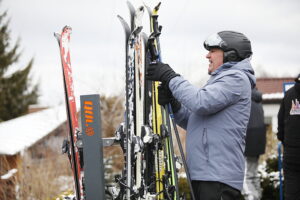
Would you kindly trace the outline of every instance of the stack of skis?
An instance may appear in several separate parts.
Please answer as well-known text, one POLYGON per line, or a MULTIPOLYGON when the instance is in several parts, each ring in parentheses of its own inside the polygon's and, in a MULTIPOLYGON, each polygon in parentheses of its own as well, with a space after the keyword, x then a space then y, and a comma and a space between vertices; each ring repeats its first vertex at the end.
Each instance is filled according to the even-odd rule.
MULTIPOLYGON (((126 89, 125 119, 116 132, 116 136, 113 140, 119 142, 124 154, 124 168, 121 175, 115 176, 115 185, 104 186, 103 175, 96 176, 95 173, 103 173, 103 167, 95 168, 96 164, 88 164, 89 160, 85 156, 87 151, 94 155, 99 155, 100 158, 91 158, 101 160, 103 166, 103 157, 102 152, 99 154, 99 149, 94 149, 98 154, 94 154, 92 149, 86 147, 91 145, 85 138, 94 135, 94 129, 91 129, 92 125, 88 124, 89 120, 94 120, 92 108, 92 101, 82 101, 82 123, 82 132, 79 132, 75 101, 73 90, 69 46, 71 27, 64 27, 62 34, 55 34, 60 46, 61 57, 63 69, 65 93, 70 132, 69 139, 64 142, 63 148, 65 153, 68 153, 74 176, 76 197, 77 200, 90 199, 96 200, 105 199, 131 200, 140 199, 152 200, 156 199, 160 200, 164 199, 173 200, 185 199, 185 194, 179 191, 178 180, 178 171, 183 163, 187 178, 188 184, 191 190, 191 184, 179 136, 173 117, 171 106, 160 106, 158 103, 158 87, 160 83, 146 80, 145 75, 147 64, 161 61, 161 52, 159 38, 162 28, 158 24, 158 12, 160 3, 153 9, 146 6, 141 6, 135 9, 131 3, 127 2, 130 13, 130 26, 120 15, 118 17, 123 27, 125 34, 125 46, 126 60, 125 64, 126 82, 125 91, 126 89), (149 36, 143 32, 142 19, 145 9, 148 13, 150 18, 150 32, 149 36), (181 156, 179 157, 175 156, 172 135, 175 135, 181 156), (97 194, 94 190, 101 190, 102 187, 104 191, 97 194), (91 183, 87 182, 92 179, 91 183), (88 167, 90 171, 86 171, 88 167)), ((109 144, 109 140, 104 138, 100 145, 94 141, 94 147, 102 148, 102 142, 109 144)), ((190 197, 194 200, 192 189, 190 197)), ((101 134, 96 134, 100 140, 101 134)))

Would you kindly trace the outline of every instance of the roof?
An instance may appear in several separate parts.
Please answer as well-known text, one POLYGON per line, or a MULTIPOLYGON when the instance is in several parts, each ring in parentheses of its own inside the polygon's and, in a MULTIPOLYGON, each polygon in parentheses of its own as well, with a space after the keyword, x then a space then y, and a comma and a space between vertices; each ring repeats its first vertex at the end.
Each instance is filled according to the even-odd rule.
POLYGON ((294 79, 296 78, 287 77, 285 78, 257 78, 256 83, 256 85, 259 91, 260 91, 264 94, 281 93, 283 92, 283 83, 288 82, 294 82, 294 79))
POLYGON ((264 101, 273 100, 281 100, 283 97, 283 84, 285 83, 289 83, 294 82, 294 79, 296 78, 290 77, 283 77, 281 78, 257 78, 256 81, 256 86, 260 92, 261 91, 263 94, 263 99, 264 101))
POLYGON ((64 106, 58 106, 60 107, 55 107, 29 114, 7 121, 0 123, 0 154, 10 155, 14 155, 23 150, 31 146, 35 143, 41 139, 46 136, 55 129, 66 120, 66 111, 64 106))

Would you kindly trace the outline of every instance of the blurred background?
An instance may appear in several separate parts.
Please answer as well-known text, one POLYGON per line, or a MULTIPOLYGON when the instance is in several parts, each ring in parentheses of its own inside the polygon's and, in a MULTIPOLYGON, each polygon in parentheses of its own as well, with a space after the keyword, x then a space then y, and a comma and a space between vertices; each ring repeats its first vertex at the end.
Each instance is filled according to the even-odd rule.
MULTIPOLYGON (((125 84, 125 37, 117 15, 121 15, 129 23, 129 12, 125 0, 96 1, 62 0, 41 1, 35 0, 2 0, 0 4, 1 21, 0 80, 10 79, 6 82, 1 82, 2 86, 14 84, 16 89, 5 93, 1 87, 0 118, 0 199, 51 199, 68 190, 72 190, 72 180, 67 156, 60 154, 62 141, 66 134, 66 121, 62 72, 58 44, 52 33, 60 32, 65 25, 71 26, 73 30, 71 37, 71 59, 75 92, 78 106, 79 96, 85 94, 101 94, 103 137, 112 136, 119 123, 123 121, 125 84), (42 185, 46 187, 37 189, 42 185)), ((300 2, 296 0, 283 1, 277 0, 266 0, 240 1, 236 0, 214 1, 205 0, 167 1, 163 0, 159 12, 159 22, 163 27, 160 37, 163 61, 167 63, 192 83, 201 86, 208 80, 207 70, 208 62, 205 57, 207 52, 203 47, 203 42, 209 35, 224 30, 232 30, 242 32, 251 40, 253 49, 252 64, 258 79, 257 86, 262 93, 265 113, 265 122, 268 126, 268 142, 266 154, 261 159, 262 164, 275 155, 277 142, 275 135, 277 128, 276 116, 283 93, 283 82, 291 82, 300 72, 300 39, 300 2)), ((122 168, 121 163, 114 163, 114 159, 118 160, 122 157, 119 147, 112 150, 104 150, 108 162, 113 163, 108 170, 117 171, 122 168)), ((144 3, 151 7, 157 6, 158 0, 132 0, 131 2, 136 8, 144 3)), ((146 12, 143 19, 143 32, 150 35, 148 14, 146 12)), ((184 130, 180 131, 184 142, 184 130)))

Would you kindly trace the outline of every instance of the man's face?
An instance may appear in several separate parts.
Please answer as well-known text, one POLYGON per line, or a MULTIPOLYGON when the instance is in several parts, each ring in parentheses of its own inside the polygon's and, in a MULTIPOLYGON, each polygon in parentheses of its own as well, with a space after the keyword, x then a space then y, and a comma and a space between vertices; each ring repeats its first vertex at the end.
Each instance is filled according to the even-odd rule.
POLYGON ((208 53, 206 56, 206 57, 209 61, 208 73, 209 75, 217 69, 223 64, 223 54, 224 54, 223 50, 216 48, 212 48, 208 53))

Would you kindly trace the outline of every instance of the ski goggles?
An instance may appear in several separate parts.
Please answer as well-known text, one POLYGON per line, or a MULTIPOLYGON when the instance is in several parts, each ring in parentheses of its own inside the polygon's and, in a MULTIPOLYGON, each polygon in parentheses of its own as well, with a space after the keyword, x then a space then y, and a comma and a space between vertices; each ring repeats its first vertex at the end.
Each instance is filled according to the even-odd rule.
POLYGON ((204 45, 205 49, 209 50, 214 47, 223 49, 225 45, 225 41, 223 41, 221 37, 216 33, 217 34, 214 34, 210 36, 204 41, 204 45))

